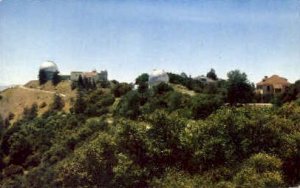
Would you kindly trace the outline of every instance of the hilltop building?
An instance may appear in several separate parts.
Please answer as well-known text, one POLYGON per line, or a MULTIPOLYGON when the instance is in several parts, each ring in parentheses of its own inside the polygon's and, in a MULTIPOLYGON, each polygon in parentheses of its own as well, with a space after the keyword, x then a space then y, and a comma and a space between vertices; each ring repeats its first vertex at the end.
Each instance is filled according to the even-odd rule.
POLYGON ((108 74, 106 70, 99 73, 95 70, 91 71, 93 72, 87 72, 75 71, 71 72, 71 73, 70 77, 71 81, 78 81, 78 80, 80 76, 84 79, 85 78, 91 81, 97 82, 102 81, 107 81, 108 74))
POLYGON ((263 95, 267 95, 280 94, 284 92, 290 84, 286 78, 281 77, 277 75, 274 75, 270 77, 265 76, 261 82, 257 83, 256 93, 263 95))
POLYGON ((163 82, 165 83, 169 83, 169 77, 167 73, 163 70, 160 70, 154 69, 152 73, 150 74, 149 75, 148 83, 150 87, 158 84, 163 82))
POLYGON ((46 79, 49 80, 51 80, 52 79, 54 74, 57 72, 59 72, 57 65, 52 61, 48 61, 50 60, 43 62, 40 66, 40 71, 44 71, 46 75, 46 79))
POLYGON ((206 84, 210 84, 218 82, 217 81, 210 78, 206 76, 200 75, 202 76, 198 76, 194 78, 194 79, 206 84))

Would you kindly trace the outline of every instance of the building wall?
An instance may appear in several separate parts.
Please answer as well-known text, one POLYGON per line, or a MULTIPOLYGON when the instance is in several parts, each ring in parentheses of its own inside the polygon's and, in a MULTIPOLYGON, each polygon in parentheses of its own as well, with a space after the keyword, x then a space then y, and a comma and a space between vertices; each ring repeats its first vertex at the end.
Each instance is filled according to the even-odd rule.
POLYGON ((54 72, 49 71, 45 71, 47 79, 48 80, 52 80, 54 73, 54 72))
POLYGON ((285 87, 283 86, 274 88, 274 86, 272 85, 264 85, 262 86, 257 86, 257 89, 258 93, 265 95, 271 94, 282 93, 285 91, 285 87))
POLYGON ((83 72, 71 72, 71 73, 70 77, 71 81, 78 81, 79 77, 82 73, 83 72))
POLYGON ((100 71, 102 72, 98 73, 98 81, 107 81, 108 79, 108 77, 107 79, 108 75, 107 71, 100 71))
MULTIPOLYGON (((90 80, 94 80, 96 82, 103 81, 107 81, 107 71, 101 71, 101 72, 96 75, 96 76, 89 78, 90 80)), ((79 77, 79 76, 83 74, 83 72, 71 72, 71 73, 70 77, 71 81, 78 81, 79 77)), ((82 76, 83 78, 85 77, 83 76, 82 76)))

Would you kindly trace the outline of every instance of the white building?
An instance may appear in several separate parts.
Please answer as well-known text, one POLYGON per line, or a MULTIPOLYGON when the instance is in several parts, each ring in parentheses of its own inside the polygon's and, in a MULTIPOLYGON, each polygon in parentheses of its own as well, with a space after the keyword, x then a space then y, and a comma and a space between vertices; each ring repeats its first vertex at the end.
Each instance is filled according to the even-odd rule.
POLYGON ((149 78, 148 83, 150 87, 158 84, 163 82, 165 83, 169 83, 169 77, 167 73, 163 70, 160 70, 154 69, 152 73, 149 74, 149 78))
POLYGON ((95 70, 91 71, 93 72, 87 72, 75 71, 71 72, 71 73, 70 77, 71 81, 78 81, 79 77, 81 76, 83 78, 89 79, 91 82, 92 80, 96 82, 101 81, 107 81, 107 76, 108 74, 106 70, 99 73, 95 70))
POLYGON ((59 72, 57 65, 52 61, 48 61, 50 60, 43 62, 40 66, 40 71, 44 71, 46 73, 47 79, 47 80, 51 80, 52 79, 54 74, 57 72, 59 72))

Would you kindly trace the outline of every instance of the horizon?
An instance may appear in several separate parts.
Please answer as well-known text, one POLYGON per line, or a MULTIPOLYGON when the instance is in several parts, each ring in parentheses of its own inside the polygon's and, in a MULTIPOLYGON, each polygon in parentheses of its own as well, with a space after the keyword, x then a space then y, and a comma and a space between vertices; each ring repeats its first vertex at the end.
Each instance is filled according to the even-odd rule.
POLYGON ((219 78, 227 78, 226 74, 230 71, 237 69, 246 73, 250 82, 256 83, 262 80, 264 76, 271 76, 275 74, 288 79, 291 84, 300 79, 300 1, 295 0, 281 1, 203 1, 199 2, 189 1, 175 1, 171 3, 167 1, 111 1, 105 2, 77 0, 73 1, 69 0, 63 1, 1 0, 0 5, 0 85, 24 84, 29 81, 37 79, 39 67, 45 60, 52 60, 57 64, 61 74, 68 74, 72 71, 90 71, 94 69, 108 71, 108 78, 124 82, 133 82, 136 77, 143 73, 150 73, 154 69, 163 69, 167 72, 179 73, 183 72, 193 77, 206 74, 211 68, 215 69, 219 78))

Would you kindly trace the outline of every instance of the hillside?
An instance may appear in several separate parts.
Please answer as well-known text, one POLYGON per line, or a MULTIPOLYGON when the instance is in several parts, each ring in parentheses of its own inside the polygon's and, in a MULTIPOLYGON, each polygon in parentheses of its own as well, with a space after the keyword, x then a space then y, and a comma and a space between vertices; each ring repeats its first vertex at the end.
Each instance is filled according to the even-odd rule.
MULTIPOLYGON (((141 81, 136 89, 130 84, 115 81, 108 84, 92 86, 86 83, 77 82, 77 89, 72 91, 68 82, 66 81, 55 87, 48 83, 40 87, 36 81, 32 81, 23 86, 13 88, 2 93, 4 103, 13 111, 13 106, 29 104, 35 102, 51 101, 55 91, 67 102, 70 97, 77 95, 73 102, 63 109, 58 105, 40 117, 32 109, 20 119, 6 126, 0 125, 0 183, 0 187, 28 187, 32 188, 49 187, 200 187, 286 187, 300 185, 300 123, 300 101, 294 101, 275 108, 271 106, 241 105, 250 103, 241 103, 247 94, 231 105, 228 100, 234 92, 251 94, 251 90, 244 90, 245 86, 233 91, 221 84, 206 85, 196 82, 186 82, 182 80, 183 85, 175 81, 169 84, 163 82, 147 88, 147 83, 141 81), (71 104, 73 111, 67 111, 71 104)), ((39 109, 39 114, 43 113, 45 109, 39 109)))
POLYGON ((76 91, 72 91, 70 85, 70 81, 63 81, 56 86, 53 86, 51 82, 47 82, 44 86, 39 86, 38 81, 31 81, 23 86, 16 86, 7 89, 0 92, 1 97, 0 104, 0 113, 5 119, 11 111, 15 116, 13 122, 21 117, 24 107, 31 107, 32 103, 37 103, 38 107, 39 107, 38 114, 44 113, 52 102, 54 94, 56 93, 60 94, 65 103, 64 111, 68 111, 70 107, 71 98, 74 98, 76 91), (46 107, 41 107, 41 103, 46 103, 46 107))

